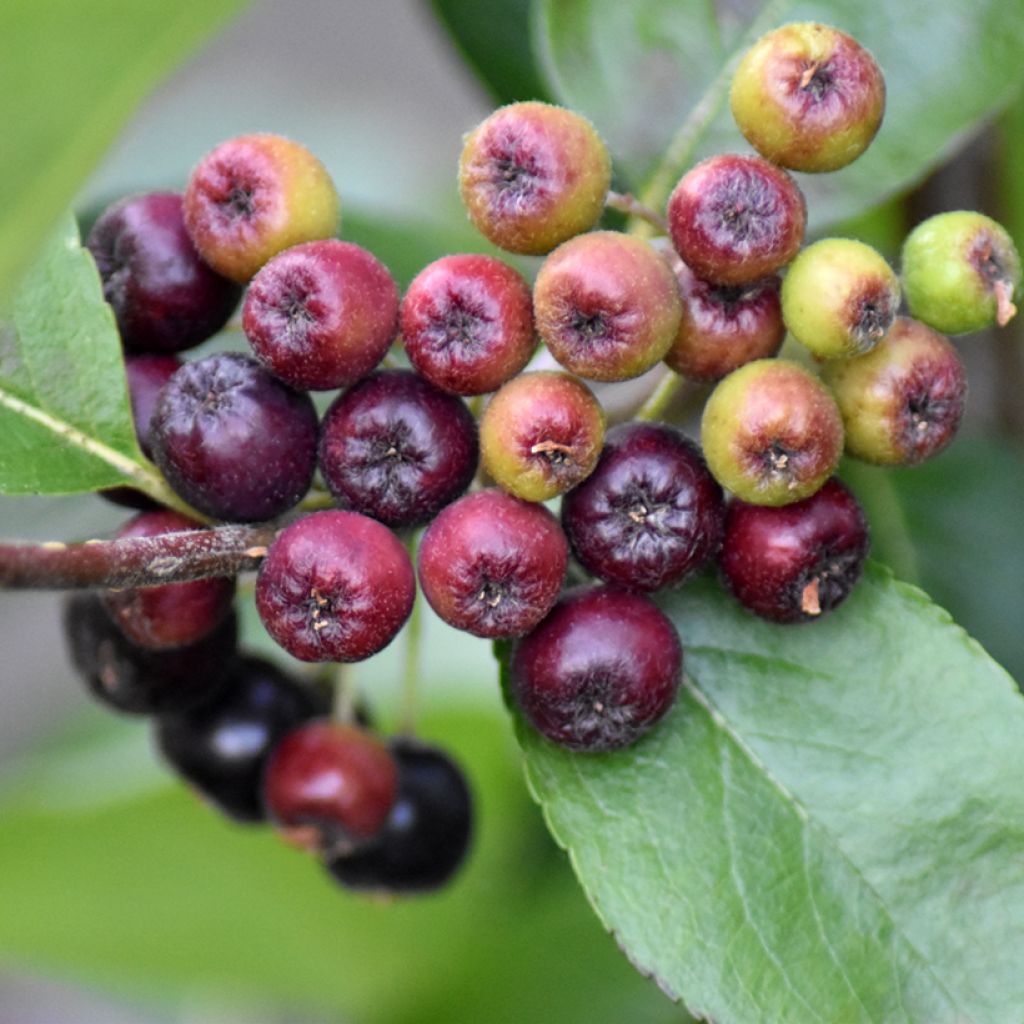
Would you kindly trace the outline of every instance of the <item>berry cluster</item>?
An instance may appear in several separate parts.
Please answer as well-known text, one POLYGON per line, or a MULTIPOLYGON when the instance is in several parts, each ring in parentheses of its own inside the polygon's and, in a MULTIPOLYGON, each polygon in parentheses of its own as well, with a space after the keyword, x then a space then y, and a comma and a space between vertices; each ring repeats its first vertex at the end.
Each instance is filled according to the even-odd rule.
MULTIPOLYGON (((731 87, 732 114, 757 154, 718 154, 685 172, 660 213, 610 191, 611 158, 592 125, 574 112, 535 101, 503 106, 465 137, 458 188, 473 224, 502 250, 543 257, 532 286, 504 260, 458 253, 429 264, 401 295, 386 266, 362 247, 339 239, 339 198, 323 166, 299 144, 268 134, 228 140, 199 162, 183 194, 130 197, 103 214, 88 239, 125 344, 128 385, 140 444, 183 500, 205 518, 238 523, 281 520, 255 581, 255 605, 269 636, 298 661, 344 663, 368 658, 391 642, 411 614, 418 589, 443 621, 479 637, 511 641, 510 694, 528 722, 552 741, 577 751, 612 751, 633 742, 669 712, 683 675, 680 637, 650 596, 715 563, 728 590, 751 612, 777 623, 811 622, 843 602, 859 577, 868 549, 868 526, 855 496, 834 476, 842 453, 891 467, 915 465, 947 445, 961 421, 966 380, 955 349, 943 336, 1008 321, 1022 273, 1014 245, 1000 226, 977 212, 942 213, 908 236, 899 276, 874 249, 854 239, 826 238, 805 246, 806 201, 790 171, 832 172, 860 156, 881 126, 886 87, 873 57, 840 30, 801 22, 767 33, 741 60, 731 87), (601 386, 635 378, 664 362, 662 382, 633 419, 608 427, 601 386), (683 377, 708 387, 698 443, 656 416, 683 377), (245 288, 240 322, 252 352, 176 358, 225 326, 245 288), (635 230, 603 230, 598 221, 616 201, 635 215, 635 230), (339 390, 320 418, 309 392, 339 390), (532 367, 538 340, 561 370, 532 367), (777 357, 788 331, 793 358, 777 357)), ((441 752, 405 737, 384 742, 362 721, 329 719, 323 696, 265 662, 237 653, 232 580, 204 580, 75 599, 67 615, 75 663, 96 695, 119 710, 155 715, 157 742, 166 759, 199 791, 239 821, 271 820, 288 839, 317 853, 343 885, 405 892, 440 885, 457 867, 470 840, 471 800, 460 770, 441 752)), ((174 513, 149 509, 127 526, 126 536, 150 536, 193 526, 174 513)))

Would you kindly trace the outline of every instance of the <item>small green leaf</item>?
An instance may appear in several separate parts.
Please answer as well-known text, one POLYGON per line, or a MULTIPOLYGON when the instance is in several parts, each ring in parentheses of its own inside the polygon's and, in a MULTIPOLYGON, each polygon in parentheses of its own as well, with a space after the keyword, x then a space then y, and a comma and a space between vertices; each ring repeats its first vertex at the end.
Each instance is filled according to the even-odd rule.
POLYGON ((1007 674, 920 592, 873 566, 843 608, 810 626, 779 627, 753 619, 707 579, 662 601, 683 638, 688 679, 676 708, 660 726, 628 751, 602 756, 572 755, 521 727, 530 781, 557 839, 566 847, 593 905, 632 961, 695 1011, 717 1021, 1003 1023, 1019 1018, 1024 992, 1020 959, 1024 930, 1024 706, 1007 674))
POLYGON ((863 157, 835 174, 799 176, 813 223, 818 227, 864 210, 921 178, 1018 91, 1024 71, 1019 55, 1024 43, 1023 0, 954 0, 938 5, 929 0, 891 0, 884 4, 847 0, 764 0, 749 4, 680 3, 661 0, 541 0, 537 49, 558 100, 589 115, 610 144, 618 167, 639 190, 648 180, 669 145, 675 151, 644 195, 646 201, 660 206, 682 172, 694 161, 716 153, 749 149, 731 120, 726 97, 733 63, 755 37, 785 21, 818 20, 844 29, 868 47, 879 61, 887 81, 887 112, 879 135, 863 157))

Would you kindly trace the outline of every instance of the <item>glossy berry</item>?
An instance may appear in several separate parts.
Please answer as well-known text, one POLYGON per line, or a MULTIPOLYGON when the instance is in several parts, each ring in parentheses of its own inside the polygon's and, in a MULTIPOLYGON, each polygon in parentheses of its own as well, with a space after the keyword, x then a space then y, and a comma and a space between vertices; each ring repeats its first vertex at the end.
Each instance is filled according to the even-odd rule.
POLYGON ((746 285, 716 285, 699 278, 681 261, 676 261, 675 271, 682 300, 682 315, 678 332, 664 360, 673 370, 694 381, 716 381, 747 362, 774 356, 782 345, 786 329, 782 319, 779 294, 781 282, 777 274, 746 285))
POLYGON ((492 392, 524 368, 535 346, 531 290, 521 275, 513 268, 493 257, 473 254, 457 254, 438 259, 422 270, 410 285, 402 301, 400 325, 405 350, 415 370, 441 389, 461 395, 474 395, 492 392))
POLYGON ((188 712, 160 716, 155 729, 157 746, 170 766, 222 812, 240 822, 260 822, 266 818, 262 794, 262 778, 266 760, 279 741, 302 722, 327 713, 327 704, 321 695, 290 677, 266 660, 247 656, 238 660, 225 687, 211 700, 188 712))
POLYGON ((701 426, 702 449, 712 474, 725 487, 745 501, 767 505, 783 505, 810 496, 835 471, 843 449, 843 429, 841 416, 830 391, 811 373, 796 363, 782 360, 761 360, 746 364, 719 382, 705 405, 701 426))
POLYGON ((607 149, 591 124, 578 113, 540 102, 520 102, 499 108, 466 136, 459 167, 459 189, 470 218, 481 233, 501 249, 524 254, 544 254, 567 239, 593 227, 601 216, 610 183, 611 165, 607 149))
POLYGON ((261 133, 236 137, 222 143, 204 157, 191 174, 185 191, 184 214, 188 233, 204 259, 221 274, 245 284, 272 256, 294 245, 335 235, 340 223, 338 194, 324 166, 303 146, 279 135, 261 133))
POLYGON ((536 329, 557 361, 573 373, 592 380, 617 381, 637 377, 663 359, 677 333, 682 312, 677 283, 663 259, 646 241, 614 231, 595 231, 569 239, 548 256, 538 272, 533 292, 536 329))
POLYGON ((64 630, 72 663, 91 694, 108 707, 126 714, 155 714, 188 710, 214 697, 226 682, 236 656, 237 618, 232 612, 212 631, 194 644, 169 650, 153 650, 140 647, 130 641, 112 620, 100 596, 93 593, 74 594, 66 603, 64 611, 64 630))
POLYGON ((329 239, 297 245, 275 256, 261 268, 250 283, 243 308, 243 329, 256 356, 274 375, 297 389, 324 390, 347 386, 372 371, 384 357, 398 330, 398 288, 386 267, 364 248, 351 243, 329 239))
POLYGON ((761 37, 741 60, 732 80, 730 99, 733 115, 743 135, 764 157, 784 167, 805 172, 832 172, 854 161, 868 146, 880 127, 885 107, 885 82, 881 71, 871 54, 846 33, 818 23, 803 22, 784 25, 761 37))
POLYGON ((595 466, 603 444, 605 421, 602 407, 587 386, 572 376, 557 372, 541 371, 521 375, 506 383, 488 404, 480 421, 481 458, 486 471, 507 492, 530 501, 545 501, 571 488, 586 478, 595 466))
MULTIPOLYGON (((214 630, 229 613, 234 598, 235 580, 228 578, 211 578, 146 587, 107 590, 103 596, 104 604, 115 623, 130 640, 139 646, 156 650, 181 647, 195 643, 214 630)), ((157 509, 140 513, 117 532, 117 538, 150 537, 202 528, 199 524, 173 511, 157 509)))
POLYGON ((282 738, 271 753, 264 772, 264 798, 270 820, 312 850, 349 849, 377 835, 393 806, 398 792, 398 767, 384 743, 359 727, 337 721, 317 720, 302 724, 282 738))
POLYGON ((236 283, 217 273, 201 259, 185 228, 181 195, 173 192, 157 192, 128 197, 107 208, 95 222, 85 242, 96 262, 103 285, 104 298, 111 304, 125 350, 133 352, 172 353, 193 347, 221 330, 237 305, 241 291, 236 283))
POLYGON ((617 750, 634 742, 669 710, 676 696, 682 673, 682 648, 672 624, 647 596, 603 586, 573 590, 563 597, 544 621, 516 645, 511 668, 511 695, 531 725, 549 739, 569 749, 594 752, 617 750))
POLYGON ((273 639, 292 655, 302 661, 324 662, 329 661, 350 662, 365 659, 388 645, 411 613, 415 592, 414 572, 405 548, 389 529, 376 521, 350 511, 320 511, 293 522, 275 538, 260 569, 256 585, 256 606, 261 620, 273 639))
POLYGON ((418 575, 423 594, 439 617, 454 627, 488 639, 526 634, 548 613, 557 598, 567 571, 569 552, 565 536, 555 517, 544 506, 520 500, 498 489, 490 488, 466 496, 444 509, 425 531, 418 550, 418 575))
POLYGON ((990 218, 973 211, 954 211, 933 216, 915 227, 905 240, 902 253, 902 277, 909 310, 915 318, 944 333, 956 334, 980 330, 995 324, 1003 327, 1017 313, 1013 299, 1021 284, 1021 262, 1016 248, 1006 229, 990 218))
POLYGON ((434 891, 448 882, 465 859, 473 834, 473 809, 472 796, 462 770, 441 750, 410 739, 399 739, 389 745, 399 771, 398 796, 384 824, 374 839, 351 853, 329 859, 325 865, 334 879, 349 889, 400 895, 434 891))
POLYGON ((863 354, 876 345, 893 324, 900 302, 900 285, 896 274, 881 255, 871 247, 852 239, 830 238, 816 242, 802 251, 789 269, 783 282, 781 295, 783 319, 795 338, 817 356, 824 359, 847 358, 863 354))
POLYGON ((847 597, 860 576, 869 546, 867 523, 856 499, 841 482, 833 478, 811 497, 791 505, 773 508, 734 501, 729 507, 720 564, 727 587, 745 607, 761 617, 780 623, 810 621, 838 606, 847 597))
POLYGON ((464 492, 476 472, 479 454, 476 422, 463 401, 407 370, 389 370, 376 373, 357 384, 336 399, 323 418, 319 447, 319 465, 326 484, 341 505, 397 528, 428 522, 442 507, 464 492))
POLYGON ((967 391, 967 374, 955 348, 942 336, 920 323, 908 318, 898 318, 881 343, 869 353, 855 359, 836 361, 827 365, 822 376, 834 394, 844 422, 846 452, 858 458, 885 466, 913 466, 944 449, 956 434, 962 417, 967 391))
POLYGON ((802 193, 791 177, 783 170, 756 156, 718 155, 701 162, 683 176, 671 194, 668 205, 669 228, 674 248, 685 263, 700 277, 719 284, 742 285, 774 273, 794 258, 803 242, 807 209, 802 193))
POLYGON ((586 570, 605 581, 650 592, 681 581, 706 562, 715 553, 720 542, 724 516, 722 489, 709 473, 697 446, 672 426, 639 422, 620 425, 609 431, 602 454, 594 473, 562 499, 562 523, 575 555, 586 570))
POLYGON ((261 521, 275 518, 295 505, 308 491, 315 467, 318 424, 311 398, 285 385, 248 356, 223 352, 184 365, 162 389, 152 420, 151 434, 154 459, 175 491, 197 510, 213 518, 234 521, 261 521))

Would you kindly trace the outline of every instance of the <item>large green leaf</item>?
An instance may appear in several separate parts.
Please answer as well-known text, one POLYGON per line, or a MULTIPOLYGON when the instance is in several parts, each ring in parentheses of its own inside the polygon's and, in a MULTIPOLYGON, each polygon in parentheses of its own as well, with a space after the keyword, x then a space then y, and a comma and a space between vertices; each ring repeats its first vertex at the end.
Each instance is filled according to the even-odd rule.
POLYGON ((153 0, 5 0, 0 6, 0 123, 5 127, 0 157, 0 307, 6 309, 16 279, 27 265, 37 248, 138 103, 174 65, 243 6, 243 0, 183 0, 170 4, 153 0))
POLYGON ((537 49, 559 100, 589 115, 610 143, 618 167, 640 188, 678 132, 676 156, 645 198, 659 205, 692 159, 746 147, 728 112, 727 91, 732 62, 756 35, 785 21, 814 19, 844 28, 872 50, 886 75, 888 90, 886 117, 879 135, 864 157, 836 174, 800 176, 813 222, 819 225, 859 212, 923 176, 986 117, 1016 94, 1024 73, 1020 55, 1024 42, 1023 0, 889 0, 885 3, 856 0, 766 0, 742 4, 683 3, 672 0, 541 0, 537 49))
POLYGON ((1024 704, 1006 673, 922 594, 872 566, 854 595, 831 616, 808 627, 779 627, 753 619, 706 579, 663 601, 683 637, 688 681, 671 716, 632 749, 605 756, 572 755, 522 728, 529 778, 557 839, 565 846, 598 913, 633 962, 697 1012, 719 1022, 885 1022, 1003 1024, 1019 1019, 1024 1001, 1024 788, 1024 704))

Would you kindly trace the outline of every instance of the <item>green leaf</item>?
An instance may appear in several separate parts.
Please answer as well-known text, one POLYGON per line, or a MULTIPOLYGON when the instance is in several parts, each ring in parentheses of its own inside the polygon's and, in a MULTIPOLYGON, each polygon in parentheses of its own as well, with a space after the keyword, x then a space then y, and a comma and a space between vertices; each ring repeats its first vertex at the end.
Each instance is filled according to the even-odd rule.
POLYGON ((172 4, 148 0, 105 0, 83 3, 78 0, 5 0, 0 7, 0 121, 5 127, 0 159, 0 309, 7 309, 17 279, 34 256, 41 239, 49 232, 140 100, 187 54, 243 6, 242 0, 180 0, 172 4))
POLYGON ((537 49, 558 100, 589 115, 610 144, 617 164, 638 190, 649 179, 666 147, 673 143, 676 151, 643 197, 659 207, 682 172, 694 161, 716 153, 748 148, 732 122, 726 99, 733 61, 761 33, 786 21, 818 20, 847 30, 873 52, 887 79, 887 111, 880 133, 863 158, 835 174, 799 176, 816 227, 860 212, 924 176, 988 116, 1015 96, 1024 74, 1019 55, 1024 43, 1023 0, 956 0, 938 5, 929 0, 890 0, 884 4, 847 0, 765 0, 751 4, 678 3, 665 0, 541 0, 537 49))
POLYGON ((430 6, 447 31, 467 62, 496 101, 503 104, 519 100, 548 99, 548 94, 542 77, 536 66, 530 41, 531 0, 429 0, 430 6))
POLYGON ((662 602, 684 639, 688 680, 670 717, 630 750, 606 756, 574 756, 521 727, 531 784, 558 841, 566 847, 592 902, 631 960, 697 1013, 718 1021, 1000 1023, 1019 1019, 1024 993, 1020 958, 1024 929, 1024 704, 1007 674, 920 592, 873 566, 847 603, 819 624, 783 628, 749 617, 710 580, 700 581, 662 602))

